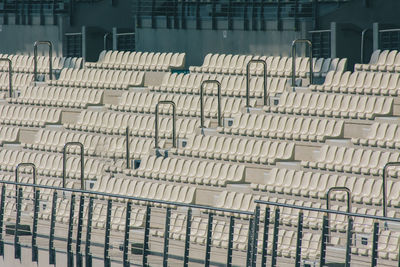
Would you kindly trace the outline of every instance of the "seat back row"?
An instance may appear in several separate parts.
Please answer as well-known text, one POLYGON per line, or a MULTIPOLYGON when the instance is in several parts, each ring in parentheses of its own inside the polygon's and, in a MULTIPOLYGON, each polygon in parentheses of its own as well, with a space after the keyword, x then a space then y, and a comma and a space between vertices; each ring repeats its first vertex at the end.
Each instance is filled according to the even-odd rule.
POLYGON ((128 89, 131 87, 143 86, 144 82, 144 72, 121 71, 117 70, 113 70, 79 69, 63 69, 60 74, 59 79, 50 81, 49 84, 52 85, 74 87, 99 88, 112 89, 128 89))
MULTIPOLYGON (((325 145, 321 147, 317 161, 302 161, 302 165, 306 167, 343 172, 370 175, 382 175, 382 170, 386 163, 399 161, 400 153, 396 152, 383 151, 368 149, 362 149, 350 147, 344 147, 325 145)), ((394 175, 397 177, 397 173, 394 175)))
MULTIPOLYGON (((42 150, 56 152, 62 152, 64 145, 68 142, 81 142, 84 146, 84 151, 85 155, 102 156, 117 158, 125 157, 125 146, 126 139, 123 137, 108 136, 78 132, 40 129, 36 134, 36 137, 33 143, 23 143, 24 147, 31 149, 42 150)), ((136 138, 130 138, 130 154, 132 158, 149 153, 154 146, 154 139, 136 138)), ((79 148, 69 147, 68 152, 80 153, 79 148)))
POLYGON ((162 53, 146 52, 112 51, 101 51, 98 62, 88 62, 84 65, 89 68, 121 69, 134 70, 144 70, 161 71, 165 71, 173 69, 183 69, 185 65, 185 53, 162 53))
MULTIPOLYGON (((72 124, 64 124, 65 128, 110 134, 125 134, 127 126, 129 128, 132 135, 145 137, 153 137, 155 134, 155 116, 151 116, 135 114, 136 115, 111 112, 103 112, 87 110, 83 110, 80 115, 77 122, 72 124)), ((176 120, 177 134, 180 137, 193 134, 200 124, 199 120, 195 119, 185 119, 179 118, 176 120)), ((159 136, 163 138, 172 136, 172 118, 161 117, 159 121, 159 136)), ((209 121, 205 121, 205 126, 209 127, 209 121)))
POLYGON ((219 132, 225 134, 240 135, 260 137, 265 137, 303 141, 323 141, 327 138, 338 138, 342 137, 344 128, 344 122, 337 120, 313 118, 295 117, 266 114, 256 114, 247 113, 235 115, 232 126, 227 126, 218 128, 219 132))
POLYGON ((14 127, 0 126, 0 142, 1 144, 8 143, 13 143, 18 141, 19 139, 20 129, 16 127, 14 127))
POLYGON ((0 122, 4 124, 23 126, 43 126, 47 124, 58 124, 61 119, 61 109, 55 109, 36 107, 25 106, 7 105, 0 105, 0 122))
POLYGON ((90 105, 101 105, 103 101, 104 91, 93 89, 66 88, 62 87, 40 86, 32 87, 30 86, 28 87, 21 88, 19 97, 9 99, 9 102, 14 103, 29 104, 49 106, 70 107, 85 108, 90 105))
MULTIPOLYGON (((150 199, 184 203, 193 203, 195 200, 196 188, 188 186, 154 182, 150 181, 139 181, 131 179, 117 178, 111 178, 107 176, 101 176, 100 180, 97 180, 92 190, 98 192, 103 192, 113 194, 117 194, 126 196, 150 199)), ((146 205, 147 203, 140 201, 132 201, 133 204, 137 204, 146 205)))
MULTIPOLYGON (((155 113, 157 103, 162 100, 169 100, 174 102, 176 106, 176 114, 183 116, 200 116, 200 96, 194 95, 161 94, 149 92, 125 92, 120 98, 120 103, 116 105, 110 105, 109 107, 115 110, 135 112, 151 113, 155 113)), ((246 106, 245 99, 235 98, 225 98, 221 98, 221 109, 223 117, 230 117, 239 112, 246 106)), ((218 113, 218 97, 206 96, 204 99, 204 117, 216 117, 218 113)), ((159 106, 159 112, 162 114, 172 114, 172 109, 168 105, 159 106)), ((256 101, 255 99, 251 99, 250 104, 255 105, 256 101)))
POLYGON ((188 183, 209 185, 224 186, 228 183, 236 183, 244 181, 245 171, 245 167, 242 165, 238 165, 223 163, 210 162, 206 161, 177 158, 172 158, 170 157, 166 158, 154 156, 146 156, 142 158, 139 169, 131 170, 130 174, 134 176, 155 179, 166 180, 170 181, 188 183))
POLYGON ((283 93, 280 98, 278 106, 264 106, 264 110, 289 114, 299 114, 306 115, 336 117, 360 119, 373 119, 377 116, 392 115, 394 99, 387 97, 353 95, 306 93, 283 93))
MULTIPOLYGON (((181 93, 200 94, 200 88, 203 81, 210 80, 218 80, 221 84, 221 94, 228 96, 246 96, 246 78, 243 76, 232 76, 217 74, 189 73, 191 74, 175 73, 167 73, 163 78, 160 86, 149 86, 150 91, 181 93)), ((287 78, 271 77, 267 77, 267 85, 268 95, 274 95, 282 93, 289 88, 289 84, 287 78)), ((250 81, 250 97, 261 97, 264 92, 264 80, 260 77, 252 77, 250 81)), ((204 88, 204 93, 217 95, 217 88, 215 84, 207 83, 204 88)))
POLYGON ((400 70, 400 53, 396 50, 382 50, 384 51, 379 50, 375 50, 371 56, 370 62, 367 64, 355 64, 355 70, 374 71, 379 71, 399 72, 400 70))
MULTIPOLYGON (((14 72, 18 72, 33 73, 34 71, 34 56, 24 55, 16 55, 0 54, 0 58, 9 58, 12 62, 12 67, 14 72)), ((52 57, 52 69, 74 68, 78 69, 81 68, 82 62, 82 58, 74 58, 56 57, 52 57)), ((49 56, 38 56, 37 61, 37 71, 40 73, 47 73, 49 70, 49 56)), ((0 62, 0 69, 3 71, 8 70, 8 63, 3 61, 4 62, 0 62)))
POLYGON ((368 129, 368 133, 366 137, 356 138, 352 138, 351 142, 355 143, 353 144, 376 147, 375 146, 387 148, 400 148, 400 129, 398 124, 382 123, 377 122, 372 124, 370 128, 368 129))
MULTIPOLYGON (((292 65, 292 57, 270 56, 237 55, 225 54, 207 54, 202 65, 198 67, 194 66, 189 68, 190 72, 217 73, 222 73, 236 75, 244 75, 248 71, 246 70, 248 62, 253 59, 257 59, 264 60, 267 65, 267 71, 270 76, 291 77, 292 65)), ((324 76, 329 71, 337 71, 342 72, 346 70, 347 66, 347 59, 338 60, 338 58, 332 59, 324 59, 322 58, 313 60, 313 64, 315 76, 324 76)), ((296 77, 306 77, 309 70, 309 58, 304 58, 298 57, 295 62, 296 68, 296 77)), ((252 64, 249 70, 253 73, 261 74, 263 70, 263 66, 260 64, 252 64)))
POLYGON ((177 151, 178 154, 197 157, 231 161, 255 163, 264 163, 274 164, 278 161, 283 161, 293 159, 294 155, 294 144, 285 142, 274 142, 257 139, 237 138, 216 135, 212 136, 194 135, 189 140, 187 145, 177 151))
POLYGON ((321 85, 310 85, 309 88, 314 91, 329 92, 341 93, 362 94, 386 95, 397 96, 400 91, 400 74, 398 73, 365 72, 347 72, 341 73, 329 72, 326 77, 325 82, 321 85))
MULTIPOLYGON (((62 177, 63 163, 63 157, 59 154, 54 154, 21 150, 3 149, 0 152, 0 167, 2 170, 11 171, 15 170, 17 164, 24 162, 30 162, 35 164, 39 175, 62 177)), ((104 171, 104 162, 97 159, 89 158, 85 158, 84 175, 86 179, 96 179, 102 175, 104 171)), ((70 156, 67 160, 66 171, 67 169, 67 178, 80 179, 80 158, 75 156, 70 156)), ((21 167, 19 171, 23 172, 30 171, 30 168, 21 167)))

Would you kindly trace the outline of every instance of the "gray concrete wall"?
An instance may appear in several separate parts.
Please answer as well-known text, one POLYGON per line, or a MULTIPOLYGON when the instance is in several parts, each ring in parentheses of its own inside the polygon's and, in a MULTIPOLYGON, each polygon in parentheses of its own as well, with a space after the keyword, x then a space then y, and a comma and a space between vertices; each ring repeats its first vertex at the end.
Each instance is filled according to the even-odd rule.
MULTIPOLYGON (((269 30, 264 32, 260 31, 246 31, 240 30, 230 31, 224 30, 168 29, 156 29, 146 28, 136 29, 136 50, 141 51, 178 52, 186 52, 186 67, 194 65, 201 65, 206 54, 211 53, 269 55, 281 55, 285 56, 290 55, 291 43, 295 38, 306 38, 306 24, 300 26, 303 31, 284 30, 286 31, 269 30)), ((297 50, 301 53, 302 49, 297 50)))
POLYGON ((54 44, 53 50, 56 55, 62 54, 62 40, 61 27, 50 25, 45 26, 35 25, 0 25, 0 53, 5 53, 9 54, 14 53, 33 53, 33 45, 35 41, 40 40, 49 40, 54 44))

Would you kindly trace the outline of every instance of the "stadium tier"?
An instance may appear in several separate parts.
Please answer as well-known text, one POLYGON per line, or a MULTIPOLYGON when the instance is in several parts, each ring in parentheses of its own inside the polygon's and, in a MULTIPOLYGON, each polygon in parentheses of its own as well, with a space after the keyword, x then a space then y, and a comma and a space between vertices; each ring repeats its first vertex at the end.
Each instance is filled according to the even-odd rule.
POLYGON ((5 258, 32 258, 32 262, 55 264, 62 260, 66 266, 100 264, 122 266, 133 264, 148 266, 270 266, 398 266, 400 243, 400 171, 395 167, 400 165, 399 104, 398 51, 373 52, 369 64, 355 64, 355 71, 347 71, 347 58, 316 58, 261 55, 206 54, 202 66, 185 66, 185 53, 130 52, 102 51, 97 62, 82 63, 82 58, 51 58, 53 79, 49 75, 49 57, 37 57, 37 82, 34 77, 34 56, 0 55, 12 61, 12 78, 6 63, 1 65, 0 82, 2 94, 0 105, 0 253, 5 258), (8 255, 9 247, 14 248, 14 255, 8 255), (311 76, 321 80, 312 84, 311 76), (45 257, 37 250, 46 251, 45 257))

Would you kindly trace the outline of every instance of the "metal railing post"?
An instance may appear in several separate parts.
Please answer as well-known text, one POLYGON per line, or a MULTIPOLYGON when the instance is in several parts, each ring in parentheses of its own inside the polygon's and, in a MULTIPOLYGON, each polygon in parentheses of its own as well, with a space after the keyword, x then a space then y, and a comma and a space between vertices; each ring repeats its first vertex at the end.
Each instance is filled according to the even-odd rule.
POLYGON ((107 205, 106 224, 105 234, 104 249, 104 266, 106 267, 110 267, 111 265, 111 260, 109 254, 110 244, 110 240, 111 220, 111 215, 112 205, 112 201, 113 200, 109 199, 107 205))
POLYGON ((8 62, 8 70, 9 78, 8 76, 9 82, 9 97, 11 98, 13 97, 12 80, 12 61, 8 58, 0 58, 0 61, 3 61, 8 62))
POLYGON ((18 229, 21 227, 19 227, 21 215, 21 210, 22 192, 22 188, 18 188, 17 192, 16 207, 16 220, 14 232, 14 258, 17 259, 21 260, 21 246, 19 240, 19 234, 18 229))
POLYGON ((40 192, 35 188, 33 189, 34 193, 34 210, 32 228, 32 239, 31 243, 32 247, 32 262, 38 262, 38 255, 37 236, 37 230, 38 216, 39 206, 40 192))
POLYGON ((208 215, 207 233, 206 238, 206 244, 205 261, 204 266, 207 267, 211 266, 210 265, 211 250, 212 240, 212 235, 213 217, 213 213, 210 212, 208 215))
POLYGON ((83 193, 80 197, 79 206, 78 222, 77 229, 76 248, 76 267, 82 267, 83 262, 82 257, 81 247, 82 241, 82 234, 83 222, 84 202, 84 197, 83 193))
POLYGON ((144 237, 143 246, 142 265, 143 266, 148 266, 148 261, 149 245, 150 224, 151 218, 151 206, 149 205, 147 205, 146 209, 145 222, 144 237))
POLYGON ((163 265, 164 267, 168 267, 168 260, 169 246, 169 242, 170 224, 171 212, 171 208, 167 206, 166 213, 164 233, 164 242, 163 247, 164 245, 163 258, 163 265))
POLYGON ((34 81, 37 81, 37 71, 38 73, 37 66, 37 47, 40 45, 48 45, 49 49, 49 79, 52 80, 52 74, 53 70, 52 65, 52 54, 53 46, 51 41, 36 41, 34 44, 34 81))
POLYGON ((275 219, 273 233, 272 254, 271 263, 271 267, 276 267, 277 265, 277 253, 278 245, 279 227, 280 213, 280 209, 277 207, 275 210, 275 219))
POLYGON ((371 267, 375 267, 377 266, 378 250, 379 229, 379 223, 375 221, 373 227, 373 239, 372 243, 371 260, 371 267))
POLYGON ((4 258, 4 250, 3 231, 4 213, 5 203, 6 185, 3 185, 1 188, 1 192, 0 209, 0 256, 3 256, 4 258))
POLYGON ((326 256, 326 248, 328 236, 329 229, 328 228, 328 216, 324 214, 323 218, 322 233, 321 238, 320 257, 320 265, 318 266, 325 266, 326 256))
POLYGON ((66 156, 66 150, 68 146, 72 146, 75 145, 80 147, 80 151, 81 171, 81 189, 83 190, 85 189, 84 180, 84 147, 82 143, 78 142, 68 142, 64 145, 63 150, 63 170, 62 177, 63 181, 62 184, 64 189, 66 186, 66 181, 65 183, 66 177, 66 165, 67 161, 66 156))
POLYGON ((171 105, 173 110, 173 147, 175 148, 177 147, 176 136, 176 104, 172 101, 164 100, 157 102, 155 113, 155 148, 157 149, 159 148, 158 143, 159 131, 158 127, 159 121, 159 105, 166 104, 171 105))
POLYGON ((52 204, 51 211, 50 227, 49 244, 49 264, 55 264, 56 262, 56 256, 54 244, 55 224, 56 211, 57 203, 57 193, 56 190, 53 194, 52 204))
MULTIPOLYGON (((93 197, 90 197, 89 200, 88 210, 87 217, 86 239, 85 246, 85 259, 86 267, 91 267, 92 265, 91 245, 91 234, 92 228, 93 208, 93 197)), ((107 237, 107 232, 105 236, 107 237)))
POLYGON ((267 90, 267 65, 265 61, 260 59, 253 59, 248 62, 248 63, 246 67, 246 107, 249 108, 250 106, 250 99, 249 101, 250 95, 250 66, 255 63, 258 64, 262 64, 263 66, 263 88, 264 98, 263 96, 264 105, 269 105, 269 98, 267 90))
POLYGON ((382 202, 383 210, 383 216, 386 217, 387 217, 387 168, 389 167, 400 166, 400 162, 389 162, 387 163, 386 163, 383 169, 383 173, 382 177, 383 181, 382 186, 383 200, 382 198, 383 204, 382 202))
POLYGON ((257 257, 257 249, 258 241, 259 229, 260 211, 260 206, 257 204, 256 206, 254 218, 253 235, 252 233, 253 238, 252 249, 251 266, 252 266, 256 267, 257 257))
POLYGON ((270 221, 270 208, 267 206, 265 210, 264 220, 263 237, 262 256, 262 261, 261 265, 262 267, 266 267, 267 261, 268 243, 268 241, 269 233, 268 233, 270 221))
MULTIPOLYGON (((352 205, 351 192, 349 188, 345 187, 330 187, 326 194, 326 206, 327 210, 330 210, 330 196, 332 192, 337 191, 341 191, 346 192, 347 196, 347 212, 349 212, 350 213, 352 209, 352 205)), ((329 213, 327 214, 328 220, 328 226, 327 233, 328 237, 327 238, 328 242, 330 242, 330 238, 329 219, 329 213)))
POLYGON ((204 123, 204 85, 208 83, 215 84, 217 85, 218 95, 218 126, 221 127, 222 125, 221 103, 221 84, 219 81, 215 80, 206 80, 201 83, 200 92, 200 113, 201 123, 200 127, 203 128, 205 128, 204 123))
POLYGON ((361 64, 364 64, 364 56, 365 42, 365 38, 367 31, 371 30, 369 29, 364 29, 361 34, 361 51, 360 60, 361 64))
POLYGON ((131 213, 131 201, 127 201, 126 211, 125 226, 124 236, 123 255, 123 267, 129 267, 130 265, 128 257, 128 251, 129 241, 130 231, 131 213))
POLYGON ((303 235, 303 213, 304 212, 300 211, 298 219, 297 234, 296 248, 295 267, 300 267, 301 265, 301 250, 303 235))
POLYGON ((72 250, 72 238, 74 222, 73 221, 74 217, 75 205, 75 194, 71 194, 70 209, 68 226, 67 247, 67 266, 69 267, 73 267, 73 258, 74 256, 72 250))
POLYGON ((234 229, 235 225, 234 216, 230 216, 229 228, 228 239, 227 257, 227 261, 226 265, 227 267, 231 267, 232 265, 232 257, 233 245, 234 229))
POLYGON ((292 42, 291 54, 292 58, 292 87, 295 87, 296 67, 296 44, 299 43, 304 43, 308 45, 309 50, 309 54, 310 74, 310 84, 313 84, 313 60, 312 43, 310 40, 304 39, 297 39, 292 42))
POLYGON ((103 37, 103 50, 107 50, 107 39, 110 34, 111 33, 105 33, 103 37))
POLYGON ((345 265, 345 267, 350 267, 351 265, 351 246, 353 242, 353 220, 350 216, 348 219, 347 237, 346 240, 345 265))
POLYGON ((192 209, 190 208, 188 208, 186 222, 186 228, 185 239, 184 258, 183 266, 186 267, 188 267, 189 259, 190 243, 191 229, 192 209))

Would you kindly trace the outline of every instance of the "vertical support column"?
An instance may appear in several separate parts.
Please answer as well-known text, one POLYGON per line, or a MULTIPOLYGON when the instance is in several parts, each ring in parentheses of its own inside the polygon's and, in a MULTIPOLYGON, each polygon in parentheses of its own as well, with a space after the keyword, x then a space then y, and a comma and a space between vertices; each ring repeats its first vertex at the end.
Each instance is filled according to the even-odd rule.
POLYGON ((153 29, 157 28, 156 19, 156 15, 155 17, 156 11, 156 0, 152 0, 151 11, 151 26, 153 29))
POLYGON ((183 265, 184 267, 188 267, 189 258, 190 244, 191 228, 192 210, 191 208, 188 208, 186 222, 186 227, 185 242, 184 257, 184 261, 183 265))
POLYGON ((233 15, 232 17, 233 9, 233 0, 228 0, 228 12, 227 16, 228 24, 228 30, 233 30, 233 15))
POLYGON ((246 1, 244 2, 243 19, 243 28, 245 31, 249 30, 249 24, 248 13, 247 15, 248 11, 248 1, 246 1))
POLYGON ((50 226, 49 245, 49 264, 55 264, 56 260, 55 250, 54 245, 55 223, 56 210, 57 200, 57 193, 56 190, 53 194, 52 205, 51 213, 50 226))
POLYGON ((280 31, 282 30, 282 26, 281 13, 281 0, 277 0, 277 21, 276 19, 277 23, 277 30, 280 31))
POLYGON ((84 196, 82 194, 80 197, 79 207, 78 220, 77 232, 76 245, 76 267, 82 267, 82 258, 81 247, 82 239, 81 241, 82 236, 83 218, 84 200, 84 196))
POLYGON ((314 30, 320 29, 319 28, 319 0, 313 0, 313 12, 314 26, 314 30))
POLYGON ((295 267, 300 267, 301 265, 301 250, 303 234, 303 213, 304 212, 300 211, 298 219, 297 229, 297 233, 296 250, 295 267))
POLYGON ((168 267, 168 261, 169 243, 169 239, 170 225, 171 209, 169 206, 166 211, 165 226, 164 232, 165 230, 164 237, 164 246, 163 261, 163 265, 164 267, 168 267))
POLYGON ((374 24, 373 22, 373 51, 378 50, 379 48, 379 23, 375 22, 374 24))
POLYGON ((73 260, 72 243, 73 226, 74 224, 73 220, 74 218, 75 200, 75 196, 73 193, 71 196, 70 206, 69 221, 68 227, 67 246, 67 266, 69 267, 73 267, 73 260))
POLYGON ((216 0, 212 0, 211 3, 212 1, 212 9, 211 13, 212 25, 212 30, 217 30, 217 25, 216 10, 216 0))
POLYGON ((200 0, 196 0, 196 29, 199 30, 202 28, 201 22, 200 11, 200 0))
POLYGON ((337 26, 336 22, 331 22, 330 26, 331 42, 331 56, 330 56, 332 59, 337 57, 337 26))
POLYGON ((254 222, 254 218, 250 218, 249 222, 248 235, 247 249, 246 262, 246 267, 251 267, 252 248, 252 237, 254 222))
POLYGON ((207 235, 206 244, 205 263, 204 267, 209 267, 210 265, 211 248, 212 236, 213 217, 213 213, 209 213, 208 216, 207 235))
POLYGON ((378 222, 374 222, 373 229, 373 239, 372 243, 371 260, 371 267, 375 267, 377 266, 378 250, 379 229, 379 224, 378 222))
POLYGON ((299 26, 298 15, 299 4, 298 0, 295 0, 294 5, 294 30, 297 31, 299 30, 299 26))
POLYGON ((117 29, 118 28, 114 27, 112 29, 112 50, 118 50, 118 46, 117 33, 117 29))
POLYGON ((129 200, 127 203, 126 212, 125 229, 124 236, 123 255, 123 267, 129 267, 130 265, 128 258, 128 250, 129 240, 130 230, 131 212, 131 203, 129 200))
POLYGON ((187 28, 186 25, 186 0, 182 0, 181 3, 181 27, 182 29, 186 29, 187 28))
POLYGON ((4 213, 5 199, 6 187, 4 184, 1 189, 1 193, 0 208, 0 256, 3 256, 4 258, 4 250, 3 231, 4 213))
POLYGON ((349 217, 348 222, 347 235, 346 250, 345 263, 345 267, 350 267, 351 265, 351 249, 353 237, 353 221, 352 217, 349 217))
POLYGON ((92 256, 90 251, 91 243, 91 237, 93 210, 93 198, 91 197, 90 196, 89 201, 88 209, 87 222, 86 236, 85 253, 85 259, 86 267, 91 267, 92 265, 92 256))
POLYGON ((107 205, 106 224, 105 232, 104 251, 104 265, 105 267, 109 267, 111 266, 110 255, 109 257, 110 239, 111 217, 112 201, 113 200, 109 199, 107 205))
POLYGON ((258 24, 257 13, 257 1, 255 0, 253 0, 251 4, 252 4, 252 29, 253 31, 257 31, 258 27, 257 22, 258 24))
POLYGON ((254 221, 253 234, 252 254, 252 266, 256 267, 257 257, 257 250, 258 240, 259 228, 260 210, 260 206, 257 204, 255 211, 254 221))
POLYGON ((233 242, 233 236, 235 233, 235 217, 231 216, 229 219, 229 225, 228 242, 228 253, 226 261, 226 265, 227 267, 231 267, 232 265, 232 260, 233 242))
POLYGON ((145 225, 143 249, 142 265, 145 266, 147 266, 147 260, 149 245, 149 236, 150 226, 151 212, 151 208, 148 204, 147 206, 146 211, 145 225))
POLYGON ((260 13, 260 29, 261 31, 265 31, 266 29, 265 21, 264 10, 265 4, 265 0, 261 0, 260 13))
POLYGON ((32 239, 31 243, 32 249, 32 262, 38 262, 38 256, 37 237, 37 223, 38 219, 39 203, 40 192, 34 188, 34 212, 33 216, 32 235, 32 239))
POLYGON ((277 207, 276 206, 275 213, 275 218, 273 234, 273 243, 271 263, 271 267, 276 267, 277 265, 277 253, 278 245, 279 227, 280 213, 280 209, 277 207))
POLYGON ((138 0, 137 3, 136 21, 136 26, 137 28, 141 28, 142 26, 142 22, 141 13, 142 15, 141 7, 142 1, 140 0, 138 0))
POLYGON ((269 233, 270 215, 270 208, 268 207, 266 207, 265 212, 264 223, 263 234, 263 238, 262 257, 262 262, 261 267, 266 267, 267 259, 268 241, 269 233))
POLYGON ((86 38, 87 40, 86 26, 82 26, 82 45, 81 43, 82 51, 82 66, 85 66, 87 51, 86 50, 87 48, 86 43, 87 45, 87 41, 86 38))
POLYGON ((323 221, 321 241, 320 256, 320 265, 318 266, 323 266, 325 265, 326 251, 326 245, 328 237, 328 223, 329 223, 327 214, 326 213, 323 217, 323 221))
POLYGON ((18 231, 20 222, 21 210, 22 189, 23 188, 18 188, 17 192, 16 215, 16 219, 14 235, 14 258, 16 259, 20 259, 21 261, 21 247, 19 241, 19 235, 18 231))

